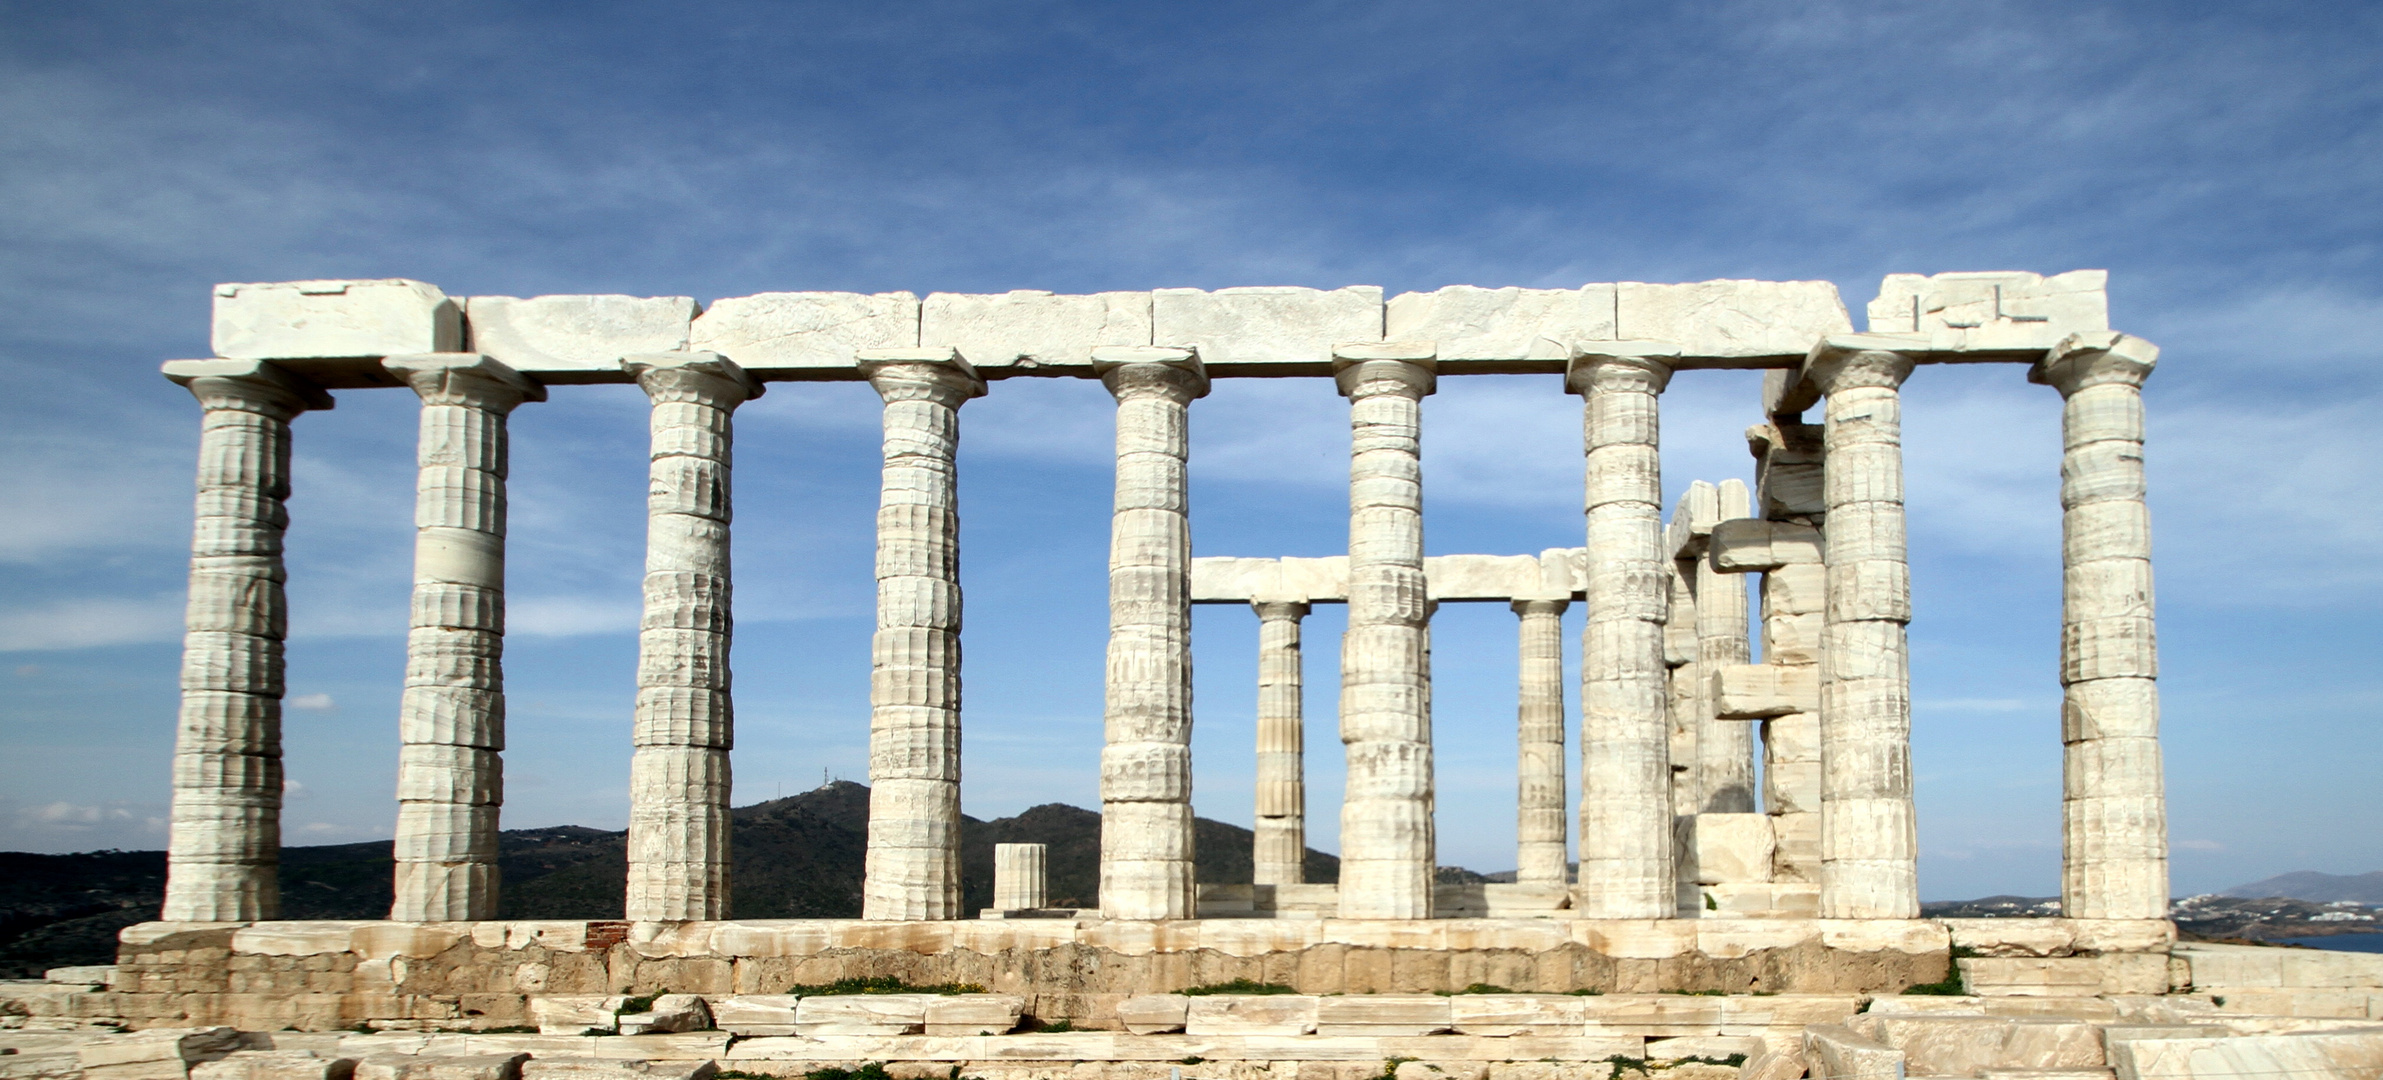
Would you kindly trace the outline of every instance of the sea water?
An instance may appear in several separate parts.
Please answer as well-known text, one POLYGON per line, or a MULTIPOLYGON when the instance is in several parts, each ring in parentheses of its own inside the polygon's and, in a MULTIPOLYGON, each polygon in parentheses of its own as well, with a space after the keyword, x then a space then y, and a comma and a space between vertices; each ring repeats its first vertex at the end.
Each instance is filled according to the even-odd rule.
POLYGON ((2373 953, 2383 953, 2383 932, 2275 939, 2280 943, 2298 945, 2319 949, 2373 953))

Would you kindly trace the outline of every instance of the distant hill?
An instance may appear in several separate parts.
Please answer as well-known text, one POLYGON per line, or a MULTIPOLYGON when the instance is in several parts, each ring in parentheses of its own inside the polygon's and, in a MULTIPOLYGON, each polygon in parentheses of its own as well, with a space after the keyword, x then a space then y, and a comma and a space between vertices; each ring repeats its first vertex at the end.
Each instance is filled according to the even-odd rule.
POLYGON ((2383 904, 2383 871, 2354 875, 2337 875, 2301 870, 2222 890, 2218 895, 2243 898, 2280 897, 2318 903, 2349 901, 2365 904, 2383 904))
MULTIPOLYGON (((47 967, 113 962, 116 931, 157 917, 163 894, 165 853, 109 851, 64 855, 0 852, 0 978, 38 977, 47 967)), ((733 918, 859 917, 869 788, 838 781, 806 793, 733 810, 733 918)), ((618 919, 624 912, 626 833, 574 827, 505 831, 501 837, 501 919, 618 919)), ((1009 841, 1047 844, 1050 897, 1055 906, 1097 907, 1100 814, 1055 802, 990 822, 962 818, 962 906, 970 914, 991 904, 993 844, 1009 841)), ((289 919, 384 919, 392 900, 392 844, 376 842, 281 849, 282 916, 289 919)), ((1253 872, 1251 831, 1205 818, 1195 818, 1195 848, 1202 882, 1248 882, 1253 872)), ((1338 858, 1309 849, 1305 869, 1309 881, 1337 881, 1338 858)), ((1467 870, 1441 868, 1442 880, 1479 880, 1467 870)))

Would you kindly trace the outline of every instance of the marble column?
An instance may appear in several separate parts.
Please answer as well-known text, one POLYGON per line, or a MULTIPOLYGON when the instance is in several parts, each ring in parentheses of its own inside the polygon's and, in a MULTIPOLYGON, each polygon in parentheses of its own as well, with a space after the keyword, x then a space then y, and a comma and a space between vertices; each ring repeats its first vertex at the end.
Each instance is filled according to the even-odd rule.
MULTIPOLYGON (((1677 559, 1667 565, 1668 610, 1663 630, 1666 677, 1665 701, 1671 813, 1677 818, 1695 814, 1702 803, 1697 745, 1702 729, 1703 668, 1697 662, 1697 636, 1694 572, 1677 559)), ((1685 517, 1685 508, 1675 508, 1675 519, 1685 517)))
POLYGON ((1115 496, 1110 563, 1110 634, 1107 652, 1101 790, 1103 804, 1100 903, 1104 918, 1153 920, 1194 917, 1195 903, 1191 760, 1190 539, 1187 490, 1188 404, 1208 391, 1208 378, 1192 349, 1107 346, 1094 351, 1095 366, 1117 401, 1115 496))
POLYGON ((498 830, 502 799, 504 575, 506 523, 507 417, 523 401, 545 399, 543 387, 491 358, 470 352, 388 357, 382 366, 414 389, 422 403, 418 449, 417 540, 405 686, 401 700, 394 896, 392 921, 476 921, 496 918, 499 891, 498 830))
POLYGON ((1049 906, 1047 883, 1047 845, 1038 843, 1005 843, 994 845, 994 909, 1002 912, 1044 909, 1049 906))
MULTIPOLYGON (((1700 796, 1699 813, 1749 813, 1755 811, 1754 722, 1719 718, 1705 679, 1700 679, 1696 769, 1700 796)), ((1699 557, 1693 564, 1698 667, 1703 672, 1752 663, 1746 583, 1742 576, 1715 570, 1710 559, 1699 557)), ((1750 517, 1750 496, 1744 481, 1731 479, 1718 484, 1716 514, 1711 522, 1699 522, 1707 532, 1720 521, 1750 517)))
POLYGON ((1311 610, 1306 601, 1262 600, 1252 601, 1260 621, 1257 715, 1257 746, 1253 883, 1263 885, 1300 884, 1304 882, 1304 809, 1303 658, 1301 648, 1301 621, 1311 610))
POLYGON ((1419 919, 1432 917, 1435 879, 1434 778, 1428 662, 1430 605, 1426 594, 1420 462, 1421 399, 1436 388, 1436 354, 1430 345, 1386 344, 1336 348, 1334 362, 1339 389, 1351 402, 1352 441, 1347 629, 1341 651, 1340 728, 1348 762, 1342 813, 1339 912, 1342 918, 1419 919))
POLYGON ((1564 599, 1516 599, 1510 605, 1519 618, 1518 757, 1518 884, 1560 886, 1568 881, 1567 853, 1564 672, 1562 615, 1569 603, 1564 599))
POLYGON ((881 921, 961 918, 960 828, 962 595, 959 578, 956 455, 959 407, 985 391, 985 383, 964 359, 947 349, 862 352, 861 370, 884 400, 882 494, 877 519, 877 626, 872 642, 870 790, 862 917, 881 921))
POLYGON ((1676 915, 1664 644, 1671 573, 1663 541, 1659 447, 1659 394, 1667 384, 1673 359, 1651 344, 1640 350, 1576 353, 1569 364, 1567 387, 1585 398, 1588 621, 1583 640, 1583 768, 1577 910, 1583 918, 1661 919, 1676 915))
POLYGON ((648 538, 631 778, 626 918, 641 922, 727 919, 730 909, 730 801, 733 719, 729 660, 732 624, 730 559, 732 414, 738 405, 761 394, 763 386, 731 361, 712 352, 682 352, 628 356, 623 363, 652 402, 648 538))
POLYGON ((1826 399, 1824 433, 1824 550, 1826 590, 1821 681, 1822 829, 1822 918, 1916 918, 1919 912, 1916 881, 1916 834, 1909 752, 1910 715, 1907 628, 1911 613, 1903 496, 1899 387, 1914 363, 1902 353, 1827 343, 1815 348, 1803 374, 1826 399))
POLYGON ((2169 912, 2164 790, 2158 728, 2157 670, 2149 516, 2145 501, 2141 387, 2158 360, 2155 345, 2111 331, 2074 334, 2052 350, 2030 376, 2064 395, 2062 483, 2064 577, 2061 679, 2064 689, 2063 914, 2082 919, 2159 919, 2169 912))
POLYGON ((178 729, 173 767, 167 876, 162 918, 168 921, 216 922, 276 919, 279 913, 278 860, 282 792, 281 731, 286 615, 282 546, 289 486, 290 421, 303 410, 332 408, 331 397, 311 384, 259 361, 192 360, 167 362, 163 374, 190 391, 203 409, 178 729))

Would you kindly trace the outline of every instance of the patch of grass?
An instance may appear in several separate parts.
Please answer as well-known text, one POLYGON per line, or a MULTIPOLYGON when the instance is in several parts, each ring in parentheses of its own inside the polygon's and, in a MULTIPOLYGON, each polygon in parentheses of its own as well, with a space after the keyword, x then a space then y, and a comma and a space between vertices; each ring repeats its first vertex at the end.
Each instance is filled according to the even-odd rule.
POLYGON ((719 1070, 713 1074, 714 1080, 782 1080, 778 1077, 742 1070, 719 1070))
POLYGON ((1716 898, 1711 893, 1704 893, 1703 900, 1705 909, 1709 911, 1718 911, 1719 909, 1716 898))
POLYGON ((1383 1070, 1378 1080, 1395 1080, 1395 1075, 1399 1066, 1407 1062, 1419 1060, 1411 1057, 1395 1056, 1385 1059, 1383 1065, 1383 1070))
POLYGON ((1299 993, 1295 988, 1282 984, 1256 982, 1245 978, 1237 978, 1227 982, 1186 988, 1176 992, 1188 996, 1237 995, 1288 995, 1299 993))
POLYGON ((780 991, 784 994, 804 996, 863 995, 908 993, 950 996, 954 995, 985 992, 985 986, 973 983, 912 984, 895 976, 870 976, 844 979, 822 984, 793 984, 780 991))
POLYGON ((1956 945, 1951 948, 1945 977, 1938 982, 1910 985, 1900 993, 1907 995, 1962 996, 1967 993, 1958 963, 1959 959, 1978 956, 1975 950, 1965 946, 1956 945))
POLYGON ((1193 1055, 1179 1059, 1178 1063, 1182 1065, 1198 1065, 1204 1063, 1206 1059, 1197 1055, 1193 1055))
POLYGON ((621 1015, 650 1012, 654 1003, 659 997, 668 993, 667 989, 650 994, 625 998, 621 1005, 615 1011, 615 1016, 621 1015))
POLYGON ((1743 1066, 1748 1058, 1746 1054, 1732 1054, 1725 1057, 1695 1056, 1678 1059, 1672 1064, 1701 1063, 1736 1068, 1743 1066))
POLYGON ((1511 994, 1517 992, 1508 988, 1492 984, 1476 982, 1460 990, 1452 991, 1434 991, 1439 996, 1479 995, 1490 994, 1511 994))
POLYGON ((539 1033, 540 1029, 533 1025, 511 1025, 498 1027, 480 1029, 473 1034, 534 1034, 539 1033))
POLYGON ((803 1073, 803 1080, 893 1080, 880 1062, 868 1062, 850 1070, 833 1066, 828 1066, 803 1073))
POLYGON ((1610 1077, 1618 1079, 1625 1070, 1633 1070, 1644 1076, 1651 1076, 1649 1064, 1645 1058, 1635 1058, 1617 1054, 1603 1060, 1611 1067, 1610 1077))
POLYGON ((1663 991, 1664 993, 1683 996, 1703 996, 1728 997, 1730 992, 1720 989, 1692 990, 1674 989, 1663 991))
POLYGON ((1570 996, 1601 996, 1606 992, 1601 989, 1595 988, 1581 988, 1565 992, 1570 996))

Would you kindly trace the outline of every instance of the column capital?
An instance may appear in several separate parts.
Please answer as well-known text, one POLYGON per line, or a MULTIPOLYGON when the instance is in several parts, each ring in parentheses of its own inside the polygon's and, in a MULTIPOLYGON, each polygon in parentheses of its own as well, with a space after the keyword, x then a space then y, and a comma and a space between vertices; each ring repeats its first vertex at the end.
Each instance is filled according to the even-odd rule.
POLYGON ((1516 598, 1510 601, 1510 607, 1518 616, 1539 615, 1560 615, 1568 609, 1569 598, 1516 598))
POLYGON ((1388 393, 1418 399, 1436 392, 1437 343, 1427 342, 1377 342, 1336 345, 1333 349, 1332 366, 1340 393, 1354 400, 1388 393))
POLYGON ((2028 373, 2029 382, 2054 386, 2065 398, 2086 387, 2113 383, 2141 387, 2156 365, 2160 349, 2146 340, 2114 331, 2087 331, 2071 334, 2053 347, 2028 373))
POLYGON ((655 403, 670 401, 694 402, 730 408, 763 394, 763 384, 729 359, 714 352, 669 352, 624 356, 622 366, 655 403))
MULTIPOLYGON (((1925 344, 1924 340, 1898 335, 1855 334, 1825 337, 1811 349, 1793 381, 1803 384, 1808 393, 1824 396, 1855 387, 1898 388, 1915 367, 1912 352, 1925 344)), ((1774 414, 1802 410, 1773 407, 1774 414)))
POLYGON ((303 411, 332 409, 335 400, 320 387, 263 361, 249 360, 203 359, 166 361, 160 368, 165 377, 190 391, 205 410, 234 410, 260 413, 285 422, 303 411))
POLYGON ((478 353, 432 353, 390 356, 381 361, 384 369, 406 382, 427 405, 461 405, 505 414, 524 401, 542 401, 546 399, 545 387, 493 358, 478 353))
POLYGON ((1300 600, 1255 598, 1251 602, 1252 609, 1262 621, 1302 619, 1311 612, 1310 602, 1300 600))
POLYGON ((932 398, 954 406, 987 393, 986 382, 971 364, 950 347, 859 350, 856 357, 859 369, 886 402, 932 398))
POLYGON ((1211 384, 1196 348, 1145 346, 1103 346, 1092 349, 1092 362, 1103 383, 1119 401, 1159 395, 1182 404, 1207 395, 1211 384))
POLYGON ((1601 341, 1576 343, 1572 347, 1566 370, 1567 392, 1584 395, 1596 389, 1627 389, 1659 394, 1665 389, 1681 350, 1677 345, 1657 341, 1601 341))

